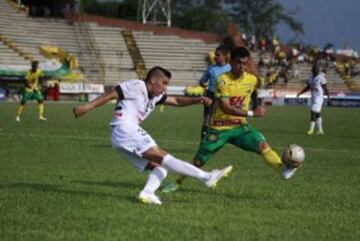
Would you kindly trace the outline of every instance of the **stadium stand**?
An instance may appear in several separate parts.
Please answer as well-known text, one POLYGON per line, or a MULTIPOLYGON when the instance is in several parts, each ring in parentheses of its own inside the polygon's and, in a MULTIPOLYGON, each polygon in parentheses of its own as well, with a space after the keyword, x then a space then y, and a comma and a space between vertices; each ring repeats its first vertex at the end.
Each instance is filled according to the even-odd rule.
MULTIPOLYGON (((91 22, 92 24, 97 23, 97 26, 103 26, 116 32, 121 28, 124 36, 124 32, 131 32, 140 55, 145 64, 145 68, 150 68, 156 65, 160 65, 170 69, 173 74, 173 79, 170 85, 185 86, 196 84, 198 80, 201 76, 207 65, 206 57, 209 52, 213 51, 220 43, 221 37, 217 35, 207 33, 150 25, 145 25, 125 20, 117 19, 109 19, 102 17, 91 15, 83 15, 87 22, 91 22)), ((69 21, 77 22, 81 21, 78 16, 66 16, 69 21)), ((139 66, 134 62, 137 57, 129 55, 133 58, 134 69, 137 70, 139 66)), ((133 43, 128 46, 128 52, 132 52, 130 48, 133 43)))
POLYGON ((190 85, 195 84, 197 80, 201 77, 201 75, 206 68, 206 57, 209 52, 214 50, 219 43, 206 44, 204 41, 195 39, 185 39, 172 35, 156 35, 151 32, 134 31, 134 35, 140 51, 144 59, 147 67, 148 66, 160 65, 171 70, 173 74, 173 80, 172 85, 190 85))
POLYGON ((95 23, 84 23, 89 25, 89 27, 92 32, 97 45, 104 60, 105 68, 105 84, 112 84, 121 81, 137 78, 132 61, 121 33, 121 28, 101 26, 95 23))
POLYGON ((28 60, 27 60, 22 56, 20 56, 18 52, 8 46, 3 40, 4 36, 1 35, 0 38, 0 54, 1 56, 0 61, 0 65, 6 65, 4 64, 11 65, 20 65, 18 64, 24 65, 28 64, 28 60))
MULTIPOLYGON (((311 71, 311 64, 307 62, 300 63, 295 63, 295 67, 298 71, 298 77, 294 76, 293 69, 288 70, 288 81, 286 85, 281 77, 280 77, 278 82, 271 87, 279 88, 283 88, 297 90, 303 88, 310 75, 311 71)), ((335 91, 339 91, 350 90, 346 82, 336 71, 334 68, 328 68, 326 74, 328 86, 330 90, 335 91)), ((269 67, 259 66, 260 76, 266 78, 267 72, 269 67)), ((255 62, 258 63, 260 59, 259 52, 251 52, 255 62)), ((271 52, 267 52, 262 54, 264 58, 273 58, 272 54, 271 52)), ((271 66, 273 68, 279 71, 282 68, 276 64, 271 66)))
MULTIPOLYGON (((140 24, 124 20, 106 18, 90 15, 67 16, 65 20, 52 18, 30 17, 5 0, 0 0, 0 64, 7 65, 27 65, 31 59, 46 61, 38 50, 41 45, 54 45, 77 57, 79 61, 79 68, 85 76, 86 81, 108 85, 113 85, 117 82, 135 78, 141 75, 139 69, 146 69, 158 65, 168 68, 173 72, 173 80, 171 85, 180 86, 195 85, 205 69, 207 65, 206 57, 209 52, 214 51, 221 41, 221 37, 216 35, 179 29, 140 24), (132 36, 130 42, 127 36, 132 36)), ((286 86, 281 80, 273 87, 278 88, 301 89, 310 74, 311 64, 304 62, 295 64, 299 74, 296 78, 291 72, 286 86)), ((347 90, 351 87, 360 85, 355 80, 344 81, 334 69, 330 69, 327 73, 328 84, 330 90, 347 90)), ((260 57, 259 52, 252 52, 253 59, 258 64, 260 57)), ((266 77, 268 69, 260 66, 260 75, 266 77)), ((264 52, 265 57, 272 57, 272 52, 264 52)))
MULTIPOLYGON (((40 53, 38 48, 42 45, 54 45, 78 57, 80 64, 80 68, 85 74, 87 80, 98 81, 98 77, 94 73, 99 72, 93 67, 96 66, 91 55, 90 56, 91 51, 87 47, 82 44, 84 41, 83 37, 78 32, 78 24, 72 25, 65 20, 61 19, 47 18, 35 18, 26 16, 24 12, 19 12, 10 5, 4 0, 0 0, 0 7, 1 11, 0 18, 0 34, 10 39, 22 51, 29 54, 32 58, 42 62, 47 60, 40 53)), ((9 60, 4 60, 4 64, 9 64, 13 63, 9 60)), ((24 64, 24 61, 19 61, 19 64, 24 64)))

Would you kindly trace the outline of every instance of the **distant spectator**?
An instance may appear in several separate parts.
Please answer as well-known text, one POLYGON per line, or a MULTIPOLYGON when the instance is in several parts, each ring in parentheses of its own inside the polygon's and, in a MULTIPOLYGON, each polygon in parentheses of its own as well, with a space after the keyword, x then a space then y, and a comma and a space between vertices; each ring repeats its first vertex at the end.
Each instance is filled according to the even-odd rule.
POLYGON ((253 33, 250 38, 250 49, 251 51, 255 51, 256 49, 256 37, 253 33))
POLYGON ((280 49, 280 43, 277 37, 274 35, 272 39, 272 43, 273 53, 275 53, 279 51, 280 49))
POLYGON ((57 83, 55 83, 54 88, 54 92, 53 97, 54 101, 59 101, 59 97, 60 91, 59 84, 57 83))
POLYGON ((265 37, 261 37, 261 39, 259 41, 259 48, 261 52, 265 52, 267 49, 267 41, 265 37))
POLYGON ((287 61, 286 58, 285 58, 281 60, 279 64, 280 65, 280 69, 279 76, 280 77, 283 79, 285 85, 286 83, 287 85, 289 78, 289 72, 288 74, 290 66, 290 65, 288 61, 287 61))
POLYGON ((47 88, 47 100, 53 100, 54 92, 54 88, 52 84, 50 84, 47 88))
POLYGON ((74 8, 75 14, 79 14, 80 12, 80 3, 81 5, 80 0, 75 0, 74 4, 74 8))
POLYGON ((267 70, 266 79, 267 87, 271 87, 273 84, 277 83, 278 79, 278 71, 274 68, 272 67, 267 70))
POLYGON ((293 73, 293 77, 296 79, 300 79, 300 71, 297 64, 295 63, 293 63, 292 67, 293 73))
POLYGON ((298 55, 299 57, 299 52, 297 48, 296 47, 292 47, 291 50, 292 59, 297 60, 298 55))
POLYGON ((304 53, 300 53, 297 57, 297 61, 300 63, 306 62, 305 61, 305 54, 304 53))
POLYGON ((244 45, 248 46, 247 36, 246 33, 242 32, 241 35, 242 41, 246 44, 244 45))

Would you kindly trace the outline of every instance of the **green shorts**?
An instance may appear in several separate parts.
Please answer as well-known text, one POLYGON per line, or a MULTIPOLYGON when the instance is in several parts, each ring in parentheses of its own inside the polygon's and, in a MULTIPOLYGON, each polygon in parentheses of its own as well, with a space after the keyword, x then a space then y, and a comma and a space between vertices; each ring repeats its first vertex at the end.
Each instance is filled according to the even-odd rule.
POLYGON ((218 130, 210 129, 200 144, 199 148, 194 158, 201 161, 205 163, 219 150, 227 143, 230 143, 244 150, 259 153, 259 144, 266 140, 264 136, 258 131, 254 128, 247 124, 240 127, 228 130, 218 130))
POLYGON ((22 94, 22 102, 24 105, 27 101, 32 100, 42 101, 43 99, 42 95, 40 91, 30 91, 24 90, 22 94))

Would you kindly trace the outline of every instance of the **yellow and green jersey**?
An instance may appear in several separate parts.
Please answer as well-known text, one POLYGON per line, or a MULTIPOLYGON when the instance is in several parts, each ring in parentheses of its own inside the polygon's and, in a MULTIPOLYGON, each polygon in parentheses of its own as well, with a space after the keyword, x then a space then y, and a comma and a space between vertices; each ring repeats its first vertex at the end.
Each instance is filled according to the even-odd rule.
MULTIPOLYGON (((243 110, 248 110, 249 105, 251 98, 252 93, 256 88, 258 84, 258 80, 256 76, 246 72, 240 77, 236 78, 230 71, 218 77, 216 84, 215 93, 216 98, 228 98, 231 105, 243 110)), ((221 109, 218 104, 217 104, 212 114, 211 119, 210 128, 214 129, 221 130, 231 129, 247 123, 246 117, 240 117, 232 115, 226 114, 221 109)))
POLYGON ((39 85, 38 87, 39 81, 39 79, 42 75, 43 74, 41 69, 38 69, 34 72, 33 73, 30 69, 27 73, 25 77, 26 81, 26 91, 38 91, 39 89, 39 85))

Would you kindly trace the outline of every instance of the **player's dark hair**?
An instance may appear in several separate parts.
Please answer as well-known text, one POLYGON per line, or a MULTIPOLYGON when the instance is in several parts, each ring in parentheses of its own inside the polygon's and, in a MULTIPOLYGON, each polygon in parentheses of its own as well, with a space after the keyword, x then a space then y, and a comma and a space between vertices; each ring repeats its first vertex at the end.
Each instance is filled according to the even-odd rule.
POLYGON ((229 52, 229 50, 223 45, 221 45, 217 47, 215 51, 219 51, 223 54, 221 55, 227 56, 229 52))
POLYGON ((39 61, 35 60, 34 59, 31 63, 31 70, 33 71, 37 70, 34 68, 37 68, 39 64, 39 61))
POLYGON ((320 72, 320 66, 318 61, 314 61, 312 65, 312 73, 314 77, 320 72))
POLYGON ((239 58, 243 58, 250 57, 250 53, 248 49, 244 47, 238 47, 234 48, 231 52, 231 59, 239 58))
POLYGON ((164 68, 159 66, 154 66, 156 67, 151 68, 148 72, 146 76, 145 81, 147 81, 151 79, 151 77, 161 75, 165 76, 170 79, 172 75, 171 72, 164 68))

